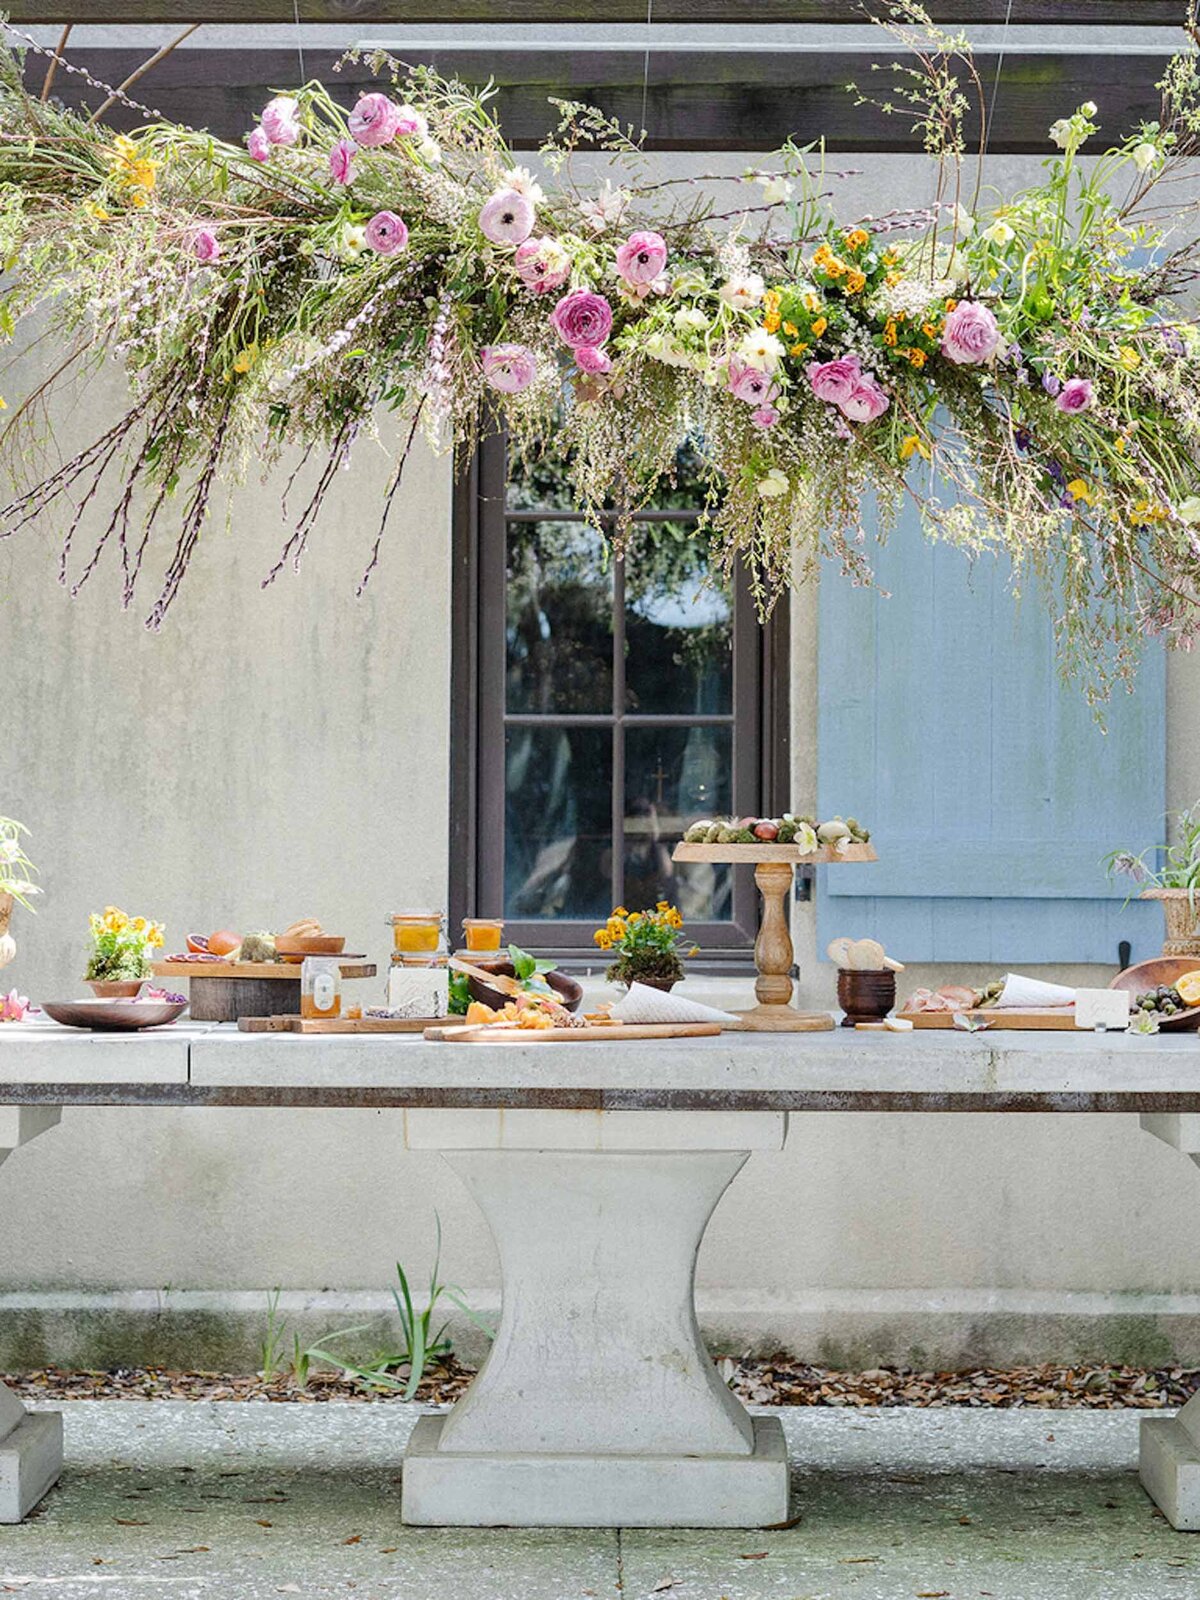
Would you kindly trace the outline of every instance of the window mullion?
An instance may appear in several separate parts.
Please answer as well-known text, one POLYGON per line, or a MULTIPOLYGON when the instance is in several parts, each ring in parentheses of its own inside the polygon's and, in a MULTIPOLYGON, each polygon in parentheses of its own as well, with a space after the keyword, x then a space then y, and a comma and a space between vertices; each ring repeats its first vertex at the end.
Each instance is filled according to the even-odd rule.
POLYGON ((611 876, 614 906, 625 904, 624 868, 625 854, 625 751, 624 718, 626 704, 625 667, 625 562, 621 559, 613 562, 613 671, 612 829, 613 839, 611 876))

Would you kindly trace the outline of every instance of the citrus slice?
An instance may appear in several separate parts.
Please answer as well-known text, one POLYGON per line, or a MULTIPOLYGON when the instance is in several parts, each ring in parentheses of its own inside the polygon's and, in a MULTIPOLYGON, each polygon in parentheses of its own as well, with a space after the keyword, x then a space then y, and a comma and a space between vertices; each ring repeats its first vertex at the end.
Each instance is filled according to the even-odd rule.
POLYGON ((1175 986, 1182 1000, 1189 1006, 1200 1004, 1200 968, 1182 975, 1176 982, 1175 986))

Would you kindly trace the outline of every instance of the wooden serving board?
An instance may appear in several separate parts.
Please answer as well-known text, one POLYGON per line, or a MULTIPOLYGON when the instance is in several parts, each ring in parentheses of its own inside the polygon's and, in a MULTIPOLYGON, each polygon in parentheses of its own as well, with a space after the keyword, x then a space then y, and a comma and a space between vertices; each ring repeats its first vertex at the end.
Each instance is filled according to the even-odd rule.
POLYGON ((815 852, 805 853, 792 844, 765 843, 755 844, 691 844, 680 842, 673 849, 673 860, 683 862, 707 862, 751 865, 766 862, 784 862, 794 864, 838 864, 872 862, 879 858, 871 843, 852 843, 839 853, 830 846, 822 846, 815 852))
POLYGON ((899 1011, 895 1013, 898 1018, 911 1021, 916 1029, 953 1029, 955 1014, 964 1015, 971 1019, 988 1023, 994 1030, 1075 1030, 1075 1006, 1051 1008, 1031 1008, 1027 1010, 1012 1008, 989 1008, 963 1009, 958 1012, 917 1012, 899 1011))
POLYGON ((445 1021, 437 1018, 304 1018, 295 1014, 263 1017, 243 1017, 238 1020, 238 1030, 251 1033, 266 1032, 286 1032, 308 1034, 420 1034, 432 1026, 445 1021))
POLYGON ((721 1023, 639 1024, 614 1024, 573 1028, 523 1029, 486 1024, 473 1026, 440 1024, 426 1028, 424 1038, 435 1042, 532 1042, 536 1041, 583 1042, 602 1040, 654 1040, 718 1036, 722 1030, 721 1023))
MULTIPOLYGON (((152 964, 152 971, 157 976, 191 978, 275 979, 298 983, 300 978, 299 964, 282 962, 248 962, 216 961, 210 962, 160 961, 152 964)), ((356 956, 340 960, 342 978, 368 978, 376 976, 377 966, 356 956)))

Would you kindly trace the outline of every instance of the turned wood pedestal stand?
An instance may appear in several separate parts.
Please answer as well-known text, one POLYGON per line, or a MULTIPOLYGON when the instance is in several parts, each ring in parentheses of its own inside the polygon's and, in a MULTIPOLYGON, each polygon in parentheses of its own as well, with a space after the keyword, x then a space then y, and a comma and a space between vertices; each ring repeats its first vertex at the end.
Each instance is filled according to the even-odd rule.
POLYGON ((797 865, 874 862, 878 856, 870 844, 851 844, 840 854, 825 846, 813 853, 803 853, 794 846, 775 844, 750 845, 678 844, 672 858, 679 862, 705 862, 755 866, 755 881, 762 897, 763 909, 755 947, 757 1006, 737 1014, 740 1022, 726 1026, 747 1031, 798 1032, 832 1030, 834 1023, 831 1014, 802 1012, 792 1005, 793 982, 790 975, 794 960, 787 905, 797 865))

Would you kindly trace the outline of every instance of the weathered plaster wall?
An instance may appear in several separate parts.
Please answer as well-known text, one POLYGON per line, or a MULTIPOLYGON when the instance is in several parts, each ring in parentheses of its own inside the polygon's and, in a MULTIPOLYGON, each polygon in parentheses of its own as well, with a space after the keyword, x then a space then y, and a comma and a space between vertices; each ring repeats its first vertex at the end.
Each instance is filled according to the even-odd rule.
MULTIPOLYGON (((54 583, 59 527, 51 524, 0 547, 0 697, 8 732, 0 762, 0 809, 31 822, 48 892, 37 920, 19 920, 20 955, 8 978, 42 998, 78 989, 84 917, 107 899, 166 918, 174 944, 192 926, 273 924, 313 912, 384 959, 383 915, 405 902, 445 901, 448 726, 450 467, 422 451, 412 462, 380 572, 363 603, 352 597, 388 468, 387 451, 368 445, 338 487, 300 572, 258 589, 283 536, 274 486, 241 489, 208 535, 164 633, 146 635, 138 613, 120 614, 112 559, 73 604, 54 583)), ((1174 1347, 1200 1358, 1200 1237, 1180 1222, 1200 1205, 1191 1164, 1138 1134, 1133 1118, 852 1117, 798 1121, 785 1154, 755 1159, 720 1208, 700 1261, 700 1300, 709 1326, 731 1345, 783 1343, 860 1360, 1071 1354, 1079 1348, 1150 1360, 1174 1347)), ((192 1331, 191 1360, 261 1331, 262 1290, 383 1291, 398 1256, 422 1276, 430 1264, 435 1209, 443 1219, 446 1269, 484 1303, 495 1293, 496 1263, 487 1230, 457 1182, 432 1156, 398 1156, 388 1114, 79 1111, 5 1164, 0 1194, 0 1360, 124 1359, 182 1349, 171 1329, 192 1331), (166 1289, 147 1303, 98 1292, 166 1289), (61 1290, 59 1310, 29 1294, 61 1290)), ((796 801, 811 799, 815 772, 815 595, 794 602, 794 768, 796 801)), ((919 162, 877 157, 845 185, 847 213, 886 209, 923 193, 919 162)), ((832 1005, 833 974, 815 960, 809 908, 799 908, 796 928, 805 1003, 832 1005)), ((62 451, 116 405, 116 383, 95 385, 57 420, 62 451)), ((1170 668, 1171 725, 1192 727, 1200 710, 1200 660, 1178 656, 1170 668)), ((1200 745, 1175 738, 1167 781, 1172 806, 1200 796, 1200 745)), ((314 1332, 357 1319, 318 1299, 304 1324, 314 1332)), ((1005 187, 1029 174, 1029 164, 994 162, 988 179, 1005 187)))

